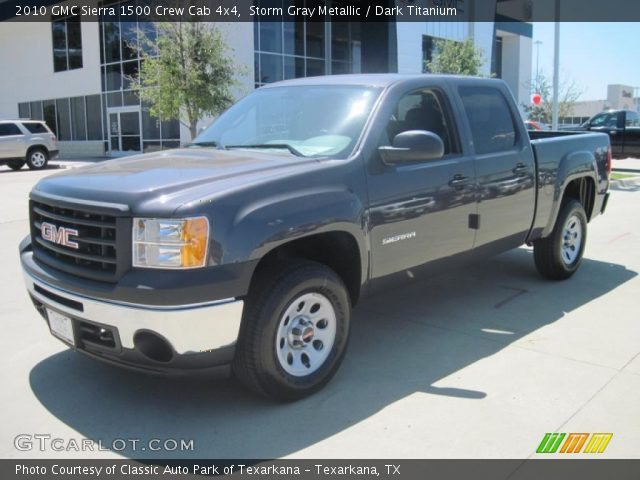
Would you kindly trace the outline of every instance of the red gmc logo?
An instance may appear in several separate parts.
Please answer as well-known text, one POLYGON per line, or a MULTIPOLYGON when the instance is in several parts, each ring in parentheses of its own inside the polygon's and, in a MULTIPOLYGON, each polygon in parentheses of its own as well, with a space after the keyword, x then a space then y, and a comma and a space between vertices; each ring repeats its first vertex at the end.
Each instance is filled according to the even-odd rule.
POLYGON ((53 243, 72 248, 77 249, 79 248, 78 243, 70 240, 69 236, 78 236, 78 230, 64 227, 58 227, 55 225, 45 222, 41 223, 41 234, 43 239, 53 243))

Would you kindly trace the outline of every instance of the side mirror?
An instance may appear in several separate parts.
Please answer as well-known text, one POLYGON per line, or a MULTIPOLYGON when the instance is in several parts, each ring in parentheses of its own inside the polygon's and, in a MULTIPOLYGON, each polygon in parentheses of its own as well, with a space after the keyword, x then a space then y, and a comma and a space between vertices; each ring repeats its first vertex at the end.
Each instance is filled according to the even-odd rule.
POLYGON ((390 165, 439 159, 443 157, 444 153, 444 144, 441 138, 436 134, 432 132, 420 130, 413 130, 399 133, 393 140, 393 146, 382 146, 378 148, 381 156, 384 163, 390 165))

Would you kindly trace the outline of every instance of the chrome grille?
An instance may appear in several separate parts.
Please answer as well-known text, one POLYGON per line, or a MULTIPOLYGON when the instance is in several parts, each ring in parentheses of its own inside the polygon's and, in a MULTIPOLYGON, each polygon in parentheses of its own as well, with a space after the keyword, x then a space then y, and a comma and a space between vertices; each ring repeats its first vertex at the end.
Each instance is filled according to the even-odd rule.
POLYGON ((75 208, 50 204, 32 200, 30 205, 32 241, 35 257, 45 263, 56 268, 80 275, 84 272, 86 277, 102 280, 114 279, 118 270, 118 218, 114 215, 91 212, 75 208), (60 227, 77 230, 78 234, 70 239, 77 244, 77 248, 59 244, 45 239, 42 234, 42 226, 44 222, 60 227))

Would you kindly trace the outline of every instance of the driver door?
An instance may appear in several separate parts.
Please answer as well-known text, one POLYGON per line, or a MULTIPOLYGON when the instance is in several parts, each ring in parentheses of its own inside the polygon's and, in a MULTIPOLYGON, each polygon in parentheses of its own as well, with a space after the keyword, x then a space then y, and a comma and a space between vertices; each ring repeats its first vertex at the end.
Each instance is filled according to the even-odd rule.
POLYGON ((368 165, 368 184, 369 188, 372 262, 372 278, 378 278, 422 265, 437 259, 454 256, 472 249, 475 231, 469 226, 470 216, 476 214, 477 206, 475 199, 475 174, 473 158, 463 155, 456 127, 452 120, 450 105, 444 91, 438 88, 423 88, 407 92, 398 99, 391 114, 386 116, 386 124, 380 133, 378 146, 391 145, 395 135, 408 130, 426 130, 438 134, 442 139, 445 146, 445 154, 442 158, 392 166, 384 164, 376 149, 368 165))

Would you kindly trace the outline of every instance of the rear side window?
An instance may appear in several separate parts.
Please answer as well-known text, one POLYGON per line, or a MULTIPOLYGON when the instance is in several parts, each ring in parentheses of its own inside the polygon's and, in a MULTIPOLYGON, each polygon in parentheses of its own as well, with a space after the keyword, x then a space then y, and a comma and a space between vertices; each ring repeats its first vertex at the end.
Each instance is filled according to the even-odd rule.
POLYGON ((626 126, 629 127, 640 127, 640 117, 637 113, 633 112, 627 112, 626 122, 626 126))
POLYGON ((491 87, 460 87, 459 91, 469 123, 476 153, 481 154, 495 153, 512 149, 517 143, 517 129, 509 105, 500 91, 491 87))
POLYGON ((22 133, 20 129, 14 124, 10 123, 6 124, 0 124, 0 136, 22 135, 22 133))
POLYGON ((48 131, 44 124, 40 123, 32 122, 34 123, 23 123, 23 125, 27 130, 33 134, 37 134, 48 133, 48 131))

